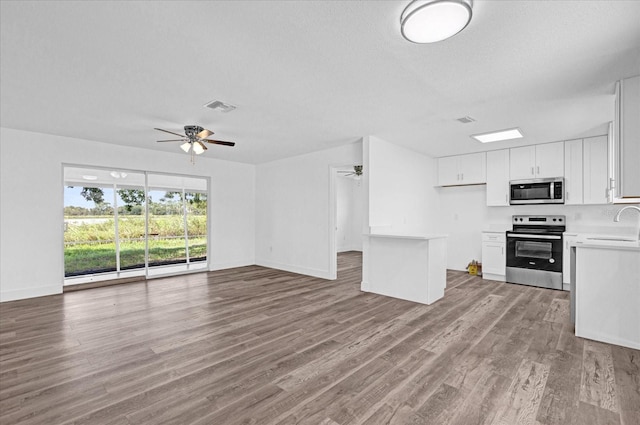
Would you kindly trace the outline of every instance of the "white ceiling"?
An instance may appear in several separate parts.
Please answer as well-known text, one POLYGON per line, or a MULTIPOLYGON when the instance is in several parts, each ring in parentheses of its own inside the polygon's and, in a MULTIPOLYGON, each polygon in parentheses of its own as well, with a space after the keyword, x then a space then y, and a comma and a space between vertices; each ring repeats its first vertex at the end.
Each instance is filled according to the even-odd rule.
POLYGON ((435 156, 447 155, 603 134, 613 115, 613 81, 640 73, 640 1, 475 1, 473 21, 461 34, 438 44, 415 45, 400 37, 399 17, 408 1, 237 1, 195 2, 1 1, 1 126, 184 154, 177 144, 157 144, 154 140, 170 138, 152 128, 157 127, 179 132, 184 124, 199 124, 216 132, 216 138, 237 141, 237 147, 211 146, 205 155, 235 161, 259 163, 354 142, 364 135, 372 135, 435 156), (518 126, 526 136, 522 141, 483 145, 469 138, 470 134, 518 126), (204 104, 215 99, 234 104, 239 109, 225 114, 203 108, 204 104), (470 114, 476 122, 463 125, 454 119, 470 114))

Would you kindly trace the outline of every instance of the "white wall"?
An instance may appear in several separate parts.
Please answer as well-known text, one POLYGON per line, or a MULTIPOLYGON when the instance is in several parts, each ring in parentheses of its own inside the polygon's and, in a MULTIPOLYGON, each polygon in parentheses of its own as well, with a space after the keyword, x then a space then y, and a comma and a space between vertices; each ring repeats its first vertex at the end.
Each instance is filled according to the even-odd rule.
POLYGON ((368 170, 369 226, 377 232, 404 233, 411 234, 442 233, 438 226, 439 202, 438 194, 434 187, 437 181, 437 162, 433 158, 373 137, 368 137, 368 170))
POLYGON ((209 225, 210 256, 209 265, 210 270, 254 264, 255 186, 255 166, 213 159, 211 153, 198 157, 195 165, 190 164, 188 156, 83 140, 1 128, 0 133, 1 188, 0 197, 0 301, 61 293, 63 285, 63 163, 206 176, 211 177, 209 225))
POLYGON ((362 219, 364 214, 362 198, 363 189, 360 180, 339 175, 338 174, 336 182, 337 213, 336 222, 336 236, 337 252, 354 251, 362 251, 362 219))
MULTIPOLYGON (((444 233, 439 226, 439 198, 435 186, 437 182, 437 161, 424 155, 393 144, 372 136, 364 137, 363 148, 363 170, 362 183, 365 191, 364 202, 365 214, 363 222, 364 232, 394 234, 410 234, 417 235, 435 233, 444 233)), ((369 238, 364 237, 363 245, 362 289, 368 291, 371 280, 372 264, 369 238)))
POLYGON ((330 265, 335 262, 335 256, 331 254, 330 231, 336 233, 330 221, 330 166, 342 166, 346 164, 360 164, 362 160, 362 144, 358 142, 344 146, 267 163, 256 166, 256 264, 329 279, 333 278, 330 265))
POLYGON ((619 223, 613 222, 613 218, 622 205, 529 205, 498 207, 486 207, 486 185, 466 186, 438 188, 442 213, 443 233, 449 234, 448 243, 448 269, 465 270, 468 263, 473 259, 481 260, 481 230, 502 230, 511 229, 511 215, 566 215, 568 232, 596 233, 616 235, 635 235, 638 230, 638 218, 636 213, 623 214, 619 223))

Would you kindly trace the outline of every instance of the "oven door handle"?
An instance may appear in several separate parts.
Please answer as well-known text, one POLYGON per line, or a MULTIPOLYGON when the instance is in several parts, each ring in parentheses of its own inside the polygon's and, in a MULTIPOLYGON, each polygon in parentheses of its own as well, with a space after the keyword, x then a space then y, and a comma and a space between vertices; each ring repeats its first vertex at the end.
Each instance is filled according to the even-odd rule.
POLYGON ((511 233, 507 233, 506 235, 507 237, 516 238, 538 239, 550 239, 559 240, 563 237, 562 236, 556 235, 549 235, 529 234, 511 233))

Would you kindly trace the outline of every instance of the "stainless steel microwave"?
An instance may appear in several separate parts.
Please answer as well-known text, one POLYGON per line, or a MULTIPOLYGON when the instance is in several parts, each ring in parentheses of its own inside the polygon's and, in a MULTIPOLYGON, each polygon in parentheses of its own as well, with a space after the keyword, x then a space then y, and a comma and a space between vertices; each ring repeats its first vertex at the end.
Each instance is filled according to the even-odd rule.
POLYGON ((536 204, 564 204, 564 178, 559 177, 557 178, 531 179, 523 180, 514 180, 510 182, 510 205, 536 204))

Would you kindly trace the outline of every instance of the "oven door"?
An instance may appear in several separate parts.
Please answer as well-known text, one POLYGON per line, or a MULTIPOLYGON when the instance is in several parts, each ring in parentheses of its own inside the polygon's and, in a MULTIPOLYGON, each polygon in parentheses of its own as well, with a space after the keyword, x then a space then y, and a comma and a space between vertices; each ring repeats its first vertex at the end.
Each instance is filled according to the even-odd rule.
POLYGON ((507 232, 506 236, 507 242, 507 257, 506 262, 508 267, 522 268, 555 272, 562 272, 562 256, 563 252, 562 239, 561 235, 524 234, 519 233, 507 232))

